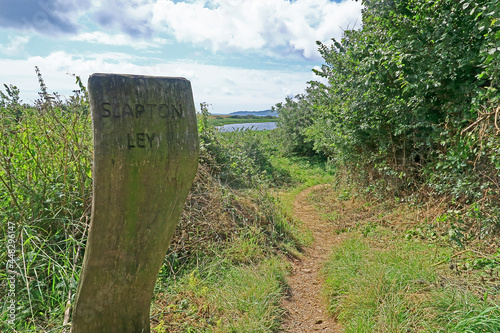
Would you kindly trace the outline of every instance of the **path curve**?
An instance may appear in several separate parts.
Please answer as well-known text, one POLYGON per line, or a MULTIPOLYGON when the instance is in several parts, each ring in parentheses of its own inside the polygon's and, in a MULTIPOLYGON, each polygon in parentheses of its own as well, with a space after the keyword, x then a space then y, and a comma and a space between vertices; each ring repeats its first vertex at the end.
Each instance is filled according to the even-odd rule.
POLYGON ((314 190, 327 185, 323 184, 307 188, 296 196, 293 206, 294 215, 302 221, 313 234, 314 241, 306 250, 301 258, 292 260, 292 273, 287 280, 290 290, 289 294, 282 304, 287 314, 282 328, 282 332, 291 333, 328 332, 341 332, 340 326, 327 312, 327 301, 322 293, 323 287, 323 278, 321 271, 333 247, 341 238, 334 233, 334 227, 320 217, 313 205, 308 202, 308 195, 314 190))

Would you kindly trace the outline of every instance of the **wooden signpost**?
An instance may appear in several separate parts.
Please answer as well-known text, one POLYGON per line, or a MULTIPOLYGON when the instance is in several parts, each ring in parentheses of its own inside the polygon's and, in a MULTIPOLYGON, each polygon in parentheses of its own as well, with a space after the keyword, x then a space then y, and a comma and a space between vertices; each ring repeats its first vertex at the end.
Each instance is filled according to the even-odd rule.
POLYGON ((190 82, 181 78, 155 77, 109 74, 95 74, 90 77, 88 86, 94 134, 93 196, 91 225, 77 293, 75 298, 72 322, 72 333, 130 333, 150 332, 150 305, 156 280, 197 169, 198 157, 198 140, 196 116, 190 82))

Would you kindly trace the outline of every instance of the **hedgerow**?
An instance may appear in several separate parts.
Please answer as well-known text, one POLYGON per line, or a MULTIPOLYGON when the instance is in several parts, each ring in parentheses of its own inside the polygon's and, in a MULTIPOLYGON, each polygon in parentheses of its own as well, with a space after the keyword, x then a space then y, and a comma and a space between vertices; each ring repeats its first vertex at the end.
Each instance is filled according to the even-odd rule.
POLYGON ((500 32, 500 1, 496 0, 404 0, 398 1, 364 0, 362 29, 346 30, 341 40, 332 39, 332 45, 318 43, 320 52, 324 59, 324 66, 314 72, 325 80, 312 82, 305 93, 276 106, 280 119, 278 123, 289 151, 307 151, 312 146, 346 171, 350 178, 383 195, 408 196, 430 195, 450 198, 449 202, 465 217, 470 216, 470 204, 477 203, 481 208, 482 219, 473 218, 484 223, 483 232, 500 226, 498 202, 500 198, 500 108, 499 104, 500 32))

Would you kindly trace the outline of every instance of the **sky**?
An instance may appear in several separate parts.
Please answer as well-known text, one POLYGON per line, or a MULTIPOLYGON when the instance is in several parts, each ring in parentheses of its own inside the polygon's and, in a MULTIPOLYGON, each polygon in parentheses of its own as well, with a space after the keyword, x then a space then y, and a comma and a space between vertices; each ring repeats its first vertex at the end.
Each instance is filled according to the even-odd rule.
POLYGON ((49 92, 69 97, 74 89, 79 89, 72 74, 80 76, 85 85, 91 73, 111 73, 182 77, 191 81, 195 103, 209 103, 209 112, 224 114, 236 111, 257 111, 269 109, 286 98, 304 92, 308 81, 317 80, 312 71, 323 63, 315 41, 330 44, 332 38, 341 39, 343 30, 359 27, 361 22, 361 2, 352 0, 112 0, 0 0, 0 89, 4 90, 3 84, 14 85, 20 89, 23 102, 31 104, 38 98, 39 86, 34 66, 39 67, 49 92))

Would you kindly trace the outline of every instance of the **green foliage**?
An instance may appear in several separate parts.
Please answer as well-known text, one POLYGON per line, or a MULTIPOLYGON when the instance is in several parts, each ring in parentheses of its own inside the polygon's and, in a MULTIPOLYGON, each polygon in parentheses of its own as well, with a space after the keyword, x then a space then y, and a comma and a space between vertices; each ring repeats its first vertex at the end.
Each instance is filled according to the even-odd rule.
MULTIPOLYGON (((464 214, 458 210, 443 210, 442 203, 430 201, 421 206, 388 198, 380 200, 361 192, 352 183, 344 184, 340 183, 333 186, 323 186, 313 190, 308 198, 321 215, 338 228, 338 233, 342 233, 341 242, 335 246, 325 267, 326 291, 331 307, 330 311, 337 317, 346 332, 499 332, 498 301, 498 271, 500 263, 495 239, 489 239, 488 244, 482 244, 476 240, 471 244, 468 240, 468 232, 462 228, 464 214)), ((481 213, 478 205, 471 213, 481 213)))
POLYGON ((333 40, 331 45, 318 44, 325 63, 316 73, 325 79, 327 83, 312 82, 306 93, 275 106, 280 113, 279 128, 285 139, 288 151, 307 152, 310 146, 328 156, 339 166, 350 171, 351 178, 386 194, 402 195, 427 188, 438 194, 452 197, 455 205, 466 205, 481 199, 492 205, 500 199, 499 114, 500 20, 500 0, 457 1, 453 0, 410 0, 398 1, 364 0, 363 25, 361 30, 346 30, 341 41, 333 40))
MULTIPOLYGON (((85 97, 77 96, 64 103, 45 92, 46 101, 40 101, 37 107, 21 106, 18 95, 20 90, 12 86, 5 86, 7 94, 1 93, 0 129, 2 136, 0 150, 0 225, 2 230, 1 239, 6 240, 8 224, 15 224, 16 248, 16 319, 17 329, 22 330, 35 327, 42 317, 50 318, 64 311, 66 304, 73 299, 80 270, 90 211, 91 195, 91 143, 90 118, 85 97)), ((6 272, 2 271, 0 298, 4 299, 6 288, 6 272)), ((6 322, 7 310, 5 301, 1 309, 2 322, 6 322)), ((0 260, 6 263, 6 253, 1 251, 0 260)))
POLYGON ((427 269, 428 263, 422 261, 418 255, 409 249, 397 249, 380 252, 370 248, 366 242, 357 238, 351 238, 335 251, 326 267, 328 292, 330 296, 332 311, 337 314, 347 332, 380 331, 397 332, 418 331, 423 327, 415 318, 421 311, 416 312, 409 296, 434 282, 435 277, 431 271, 427 269))
POLYGON ((250 269, 247 267, 231 269, 217 287, 220 292, 211 294, 211 298, 221 307, 227 318, 221 326, 220 332, 274 332, 279 328, 281 311, 280 305, 282 296, 284 293, 284 278, 285 268, 283 263, 277 259, 265 261, 254 269, 250 269))
MULTIPOLYGON (((273 144, 266 133, 256 133, 245 131, 224 136, 209 124, 207 105, 202 104, 199 127, 201 145, 200 168, 170 250, 164 261, 156 291, 161 299, 184 321, 190 318, 200 322, 198 326, 191 323, 184 325, 182 331, 196 331, 200 327, 222 331, 270 332, 278 326, 279 302, 283 287, 284 266, 276 261, 276 253, 295 251, 302 245, 293 221, 277 199, 270 195, 266 185, 279 178, 288 179, 283 171, 276 172, 269 159, 273 144), (175 291, 162 298, 175 281, 186 278, 189 286, 196 282, 197 276, 194 270, 202 271, 203 265, 210 265, 214 270, 206 269, 214 278, 201 282, 208 303, 199 303, 200 309, 184 298, 177 302, 175 291), (208 309, 203 304, 213 306, 215 322, 202 316, 208 309), (224 289, 221 300, 214 300, 216 288, 224 289), (239 302, 237 308, 227 307, 225 300, 239 302), (245 188, 245 193, 238 191, 234 187, 245 188), (224 269, 224 274, 220 275, 217 267, 224 269), (246 298, 240 302, 238 297, 244 294, 246 298)), ((41 90, 39 99, 34 106, 21 104, 17 87, 7 85, 0 93, 0 238, 5 245, 9 239, 14 239, 16 320, 14 327, 8 326, 9 302, 4 302, 0 308, 0 331, 8 331, 12 328, 22 332, 47 331, 61 332, 68 331, 71 311, 83 259, 90 219, 92 183, 92 141, 91 120, 86 90, 79 77, 75 76, 79 90, 75 90, 73 96, 64 101, 56 94, 50 94, 39 71, 37 71, 41 90)), ((7 299, 9 272, 3 269, 0 273, 0 299, 7 299)), ((10 256, 6 247, 0 253, 0 261, 6 263, 10 256)), ((159 331, 168 324, 159 322, 159 331)), ((194 289, 187 291, 192 295, 194 289)))
POLYGON ((218 258, 207 265, 198 267, 181 278, 178 282, 170 281, 169 286, 170 304, 164 306, 160 297, 156 300, 156 304, 153 309, 154 332, 274 332, 279 328, 281 311, 280 306, 280 300, 284 292, 284 276, 286 269, 285 264, 276 258, 264 260, 255 265, 235 266, 223 259, 218 258))
POLYGON ((474 309, 458 311, 456 312, 449 318, 450 322, 447 326, 449 332, 477 333, 478 332, 500 332, 500 306, 494 306, 483 309, 474 309))
POLYGON ((224 148, 219 156, 219 160, 222 166, 221 173, 221 179, 232 186, 244 186, 248 187, 257 185, 257 184, 272 180, 273 174, 272 166, 269 161, 269 157, 263 146, 260 133, 249 129, 239 131, 220 133, 221 143, 224 148))
POLYGON ((304 188, 320 184, 329 183, 333 182, 335 179, 335 171, 334 167, 331 163, 320 156, 314 155, 309 157, 303 156, 296 156, 286 157, 274 155, 270 159, 275 168, 282 168, 285 173, 289 174, 289 185, 295 186, 298 191, 304 190, 304 188))
POLYGON ((13 121, 18 120, 22 113, 22 107, 20 104, 19 90, 16 86, 4 84, 5 93, 0 90, 0 109, 1 113, 5 115, 9 115, 10 119, 3 119, 4 123, 8 121, 13 121))
POLYGON ((473 95, 477 87, 478 55, 481 48, 481 36, 473 33, 473 18, 463 12, 460 5, 454 1, 401 1, 383 5, 377 1, 370 1, 364 13, 362 31, 347 31, 344 39, 330 47, 319 45, 326 63, 319 73, 329 79, 328 96, 334 96, 323 120, 331 120, 331 126, 335 127, 333 147, 339 160, 371 166, 382 171, 381 165, 389 165, 392 170, 408 172, 416 162, 422 163, 429 158, 446 122, 454 127, 459 126, 471 118, 470 111, 473 95))
POLYGON ((208 110, 208 103, 200 103, 200 112, 198 115, 198 128, 200 144, 200 162, 212 165, 216 163, 215 159, 220 151, 220 145, 216 131, 215 127, 209 122, 210 113, 208 110))
POLYGON ((226 184, 235 188, 247 188, 261 185, 276 184, 280 184, 287 180, 288 175, 278 168, 276 168, 271 164, 269 159, 273 151, 277 147, 273 147, 272 140, 268 133, 246 129, 229 132, 219 132, 209 121, 209 114, 206 104, 202 104, 199 118, 200 144, 200 158, 202 162, 206 163, 217 173, 219 178, 226 184))
POLYGON ((303 94, 295 96, 295 98, 287 97, 284 103, 279 103, 272 109, 280 114, 279 115, 277 123, 279 134, 279 138, 282 144, 285 149, 285 153, 297 153, 303 155, 311 155, 313 152, 313 144, 306 136, 305 130, 312 124, 312 110, 313 104, 309 97, 313 95, 311 94, 307 95, 303 94))

